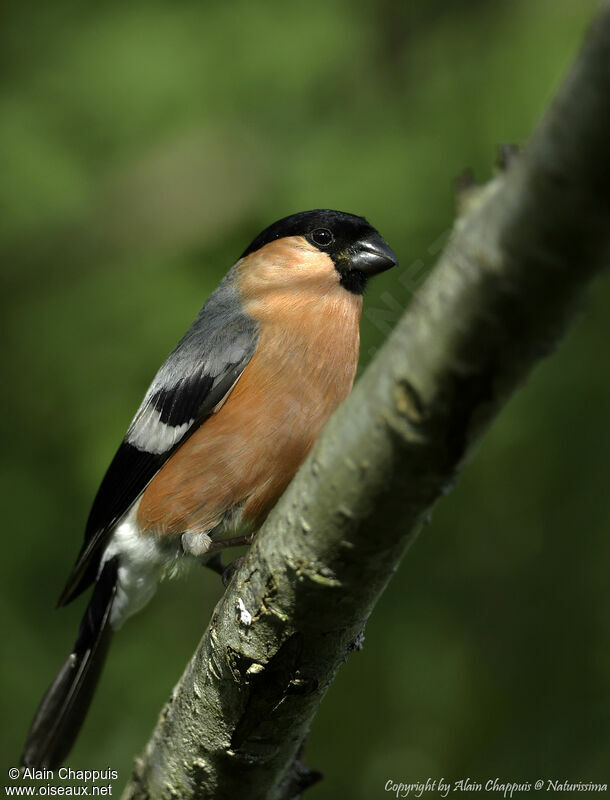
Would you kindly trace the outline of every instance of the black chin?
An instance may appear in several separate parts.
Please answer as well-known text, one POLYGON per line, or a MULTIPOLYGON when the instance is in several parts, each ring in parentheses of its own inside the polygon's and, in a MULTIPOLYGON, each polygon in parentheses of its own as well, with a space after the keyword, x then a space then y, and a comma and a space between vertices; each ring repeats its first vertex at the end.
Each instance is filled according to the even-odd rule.
POLYGON ((357 295, 363 295, 368 279, 364 272, 357 269, 348 269, 344 271, 340 271, 340 284, 349 291, 357 295))

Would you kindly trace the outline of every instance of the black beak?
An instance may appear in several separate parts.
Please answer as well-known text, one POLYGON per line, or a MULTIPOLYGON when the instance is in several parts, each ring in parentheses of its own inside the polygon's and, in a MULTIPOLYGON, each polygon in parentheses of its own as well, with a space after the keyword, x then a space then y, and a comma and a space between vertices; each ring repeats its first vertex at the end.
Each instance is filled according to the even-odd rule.
POLYGON ((358 242, 355 246, 353 255, 350 257, 351 267, 360 271, 368 277, 380 273, 398 265, 398 261, 394 252, 380 235, 376 233, 358 242))

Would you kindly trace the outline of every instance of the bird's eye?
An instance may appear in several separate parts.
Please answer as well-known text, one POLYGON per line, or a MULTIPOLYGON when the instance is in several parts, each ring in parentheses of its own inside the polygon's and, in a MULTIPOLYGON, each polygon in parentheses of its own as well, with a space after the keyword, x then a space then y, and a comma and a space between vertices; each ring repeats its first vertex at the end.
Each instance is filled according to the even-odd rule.
POLYGON ((320 247, 327 247, 333 243, 334 238, 330 230, 323 228, 319 228, 312 231, 310 235, 313 243, 320 247))

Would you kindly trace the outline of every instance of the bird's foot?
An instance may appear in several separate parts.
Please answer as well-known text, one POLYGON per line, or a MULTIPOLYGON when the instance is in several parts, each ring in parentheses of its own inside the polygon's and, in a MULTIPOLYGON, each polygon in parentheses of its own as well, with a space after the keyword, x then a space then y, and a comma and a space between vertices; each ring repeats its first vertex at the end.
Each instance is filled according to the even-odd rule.
POLYGON ((222 555, 218 551, 205 562, 204 565, 220 575, 224 586, 227 587, 236 572, 243 563, 245 558, 244 556, 238 557, 228 564, 226 566, 222 560, 222 555))
POLYGON ((236 572, 241 566, 245 560, 245 556, 240 556, 232 561, 225 567, 221 577, 222 577, 223 586, 227 587, 236 572))

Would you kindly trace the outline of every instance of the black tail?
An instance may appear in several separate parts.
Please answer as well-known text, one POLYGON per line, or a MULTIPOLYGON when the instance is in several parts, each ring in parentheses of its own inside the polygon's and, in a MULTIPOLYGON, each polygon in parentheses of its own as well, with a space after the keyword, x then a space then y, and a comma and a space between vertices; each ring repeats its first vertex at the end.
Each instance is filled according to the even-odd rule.
POLYGON ((106 563, 96 583, 92 597, 81 623, 76 641, 72 651, 47 690, 39 706, 29 731, 21 759, 25 766, 54 769, 61 764, 71 749, 85 718, 95 690, 112 636, 110 624, 110 613, 116 589, 118 558, 116 557, 106 563))

